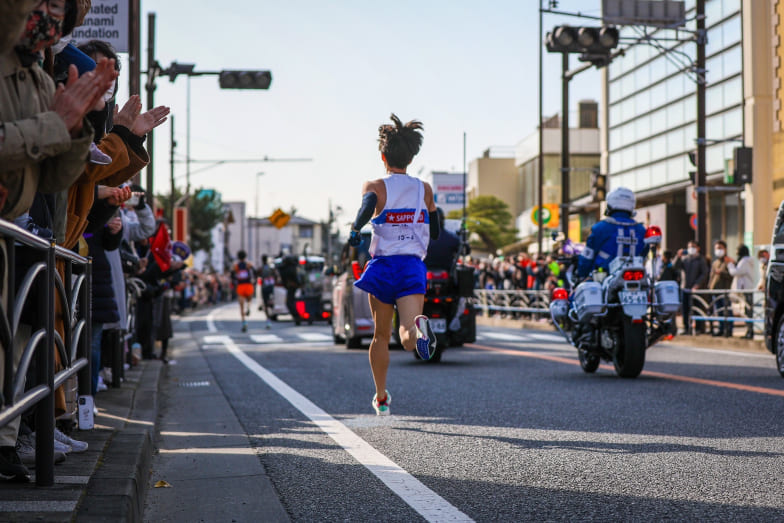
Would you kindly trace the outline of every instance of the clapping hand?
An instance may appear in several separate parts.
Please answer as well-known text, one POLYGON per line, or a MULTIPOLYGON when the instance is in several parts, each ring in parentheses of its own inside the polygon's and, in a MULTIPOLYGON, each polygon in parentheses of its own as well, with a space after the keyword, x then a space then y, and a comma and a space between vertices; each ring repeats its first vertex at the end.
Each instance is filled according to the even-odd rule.
POLYGON ((113 124, 122 126, 131 129, 135 121, 139 115, 142 107, 141 101, 139 95, 132 95, 127 102, 123 106, 121 110, 119 106, 115 106, 113 118, 113 124))
POLYGON ((159 106, 139 115, 138 115, 130 129, 132 133, 140 137, 145 135, 164 122, 165 122, 170 112, 170 108, 165 106, 159 106))
POLYGON ((56 113, 63 119, 66 127, 72 136, 76 136, 81 130, 84 117, 95 105, 102 96, 113 84, 118 74, 114 67, 115 60, 105 58, 98 61, 95 69, 80 76, 75 65, 71 65, 68 70, 68 77, 65 84, 60 84, 55 93, 51 108, 56 113))

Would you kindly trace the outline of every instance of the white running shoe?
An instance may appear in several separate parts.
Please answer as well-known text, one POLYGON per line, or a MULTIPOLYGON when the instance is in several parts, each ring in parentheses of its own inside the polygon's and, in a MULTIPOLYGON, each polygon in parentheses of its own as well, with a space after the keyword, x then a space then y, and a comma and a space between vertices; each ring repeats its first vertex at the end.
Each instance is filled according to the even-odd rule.
POLYGON ((376 412, 376 414, 381 416, 390 415, 389 405, 391 404, 391 396, 387 389, 386 391, 386 397, 383 402, 378 402, 377 397, 375 393, 372 401, 372 405, 376 412))
POLYGON ((435 354, 437 342, 436 336, 429 324, 429 321, 427 317, 423 315, 418 315, 415 319, 415 324, 417 332, 416 350, 421 359, 426 361, 431 359, 434 354, 435 354))
POLYGON ((88 448, 88 443, 83 441, 76 440, 65 434, 59 430, 60 429, 55 428, 54 435, 55 441, 66 445, 70 447, 72 452, 79 453, 86 451, 88 448))

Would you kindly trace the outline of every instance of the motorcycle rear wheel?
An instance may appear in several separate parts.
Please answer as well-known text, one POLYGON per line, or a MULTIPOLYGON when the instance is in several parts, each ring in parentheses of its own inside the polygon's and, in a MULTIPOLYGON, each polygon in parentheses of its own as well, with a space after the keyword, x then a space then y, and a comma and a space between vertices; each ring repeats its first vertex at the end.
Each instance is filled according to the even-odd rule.
POLYGON ((595 354, 593 354, 583 349, 578 349, 578 356, 581 368, 586 373, 594 373, 597 369, 600 363, 600 358, 595 354))
POLYGON ((613 362, 617 375, 624 378, 636 378, 641 372, 644 366, 646 345, 645 334, 645 327, 644 323, 634 324, 630 318, 624 316, 623 323, 622 337, 617 343, 613 353, 613 362))

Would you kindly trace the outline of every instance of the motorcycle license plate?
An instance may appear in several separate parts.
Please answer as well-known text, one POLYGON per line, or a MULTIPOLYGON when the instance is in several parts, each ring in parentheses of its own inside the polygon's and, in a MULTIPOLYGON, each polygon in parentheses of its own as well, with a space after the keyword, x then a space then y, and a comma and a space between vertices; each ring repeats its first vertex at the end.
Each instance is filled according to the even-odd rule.
POLYGON ((433 332, 438 333, 442 333, 446 332, 447 326, 446 319, 440 318, 430 318, 429 322, 433 332))
POLYGON ((620 301, 622 305, 646 305, 648 300, 646 292, 636 291, 629 291, 625 292, 619 292, 620 301))

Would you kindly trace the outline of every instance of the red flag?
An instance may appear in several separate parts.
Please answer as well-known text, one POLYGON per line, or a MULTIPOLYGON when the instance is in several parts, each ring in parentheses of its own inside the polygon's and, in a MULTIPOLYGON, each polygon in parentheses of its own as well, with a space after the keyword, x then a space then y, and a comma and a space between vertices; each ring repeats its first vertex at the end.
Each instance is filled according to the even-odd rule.
POLYGON ((158 229, 152 239, 151 244, 151 249, 154 257, 161 270, 165 272, 170 269, 172 256, 172 243, 169 234, 168 228, 165 223, 160 223, 158 229))

